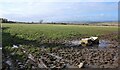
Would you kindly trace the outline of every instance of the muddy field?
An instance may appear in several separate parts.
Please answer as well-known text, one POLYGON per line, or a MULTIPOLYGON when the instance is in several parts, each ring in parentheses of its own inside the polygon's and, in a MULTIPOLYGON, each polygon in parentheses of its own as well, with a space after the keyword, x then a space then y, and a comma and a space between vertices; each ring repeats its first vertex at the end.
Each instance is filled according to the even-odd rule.
POLYGON ((4 42, 3 47, 4 45, 3 52, 3 69, 9 69, 13 70, 17 69, 18 70, 22 69, 24 70, 29 69, 29 70, 33 69, 46 68, 58 68, 62 69, 69 68, 81 68, 85 69, 90 68, 119 68, 120 63, 119 56, 119 51, 120 47, 118 44, 118 36, 117 27, 106 27, 104 26, 99 28, 95 26, 89 27, 91 26, 84 26, 87 28, 85 28, 82 26, 75 26, 51 25, 38 25, 40 26, 32 25, 34 26, 28 25, 11 25, 9 24, 4 26, 3 34, 4 39, 3 40, 4 42), (93 36, 97 36, 98 35, 99 40, 99 44, 97 45, 93 45, 84 47, 79 44, 79 40, 82 38, 93 36), (16 26, 18 29, 14 30, 16 26), (20 27, 24 29, 19 30, 20 27), (29 32, 24 32, 27 30, 29 32), (35 27, 39 27, 38 29, 35 27), (95 28, 94 29, 94 30, 91 29, 95 28), (96 31, 95 32, 95 33, 92 32, 96 31), (44 26, 43 28, 41 27, 44 26))
POLYGON ((17 69, 25 69, 29 68, 29 69, 46 68, 79 68, 78 64, 79 65, 80 63, 84 63, 83 64, 82 68, 117 68, 119 67, 118 60, 119 59, 118 56, 118 51, 120 50, 116 49, 100 48, 102 49, 94 48, 86 48, 70 47, 72 48, 65 47, 47 48, 41 47, 43 48, 40 48, 36 50, 35 51, 39 51, 36 55, 34 51, 32 52, 30 52, 26 49, 28 48, 25 48, 20 52, 25 51, 25 53, 27 53, 25 57, 26 58, 21 61, 17 59, 13 60, 11 59, 15 56, 15 52, 13 56, 13 53, 12 52, 10 56, 3 57, 8 59, 5 60, 5 61, 7 60, 7 62, 12 62, 10 63, 15 65, 10 65, 10 67, 17 67, 17 69), (29 67, 29 64, 33 66, 31 67, 29 67), (41 63, 38 63, 39 62, 41 63))
MULTIPOLYGON (((14 48, 16 49, 20 49, 15 51, 20 51, 25 53, 25 59, 20 61, 20 60, 17 59, 13 60, 11 59, 16 56, 14 55, 17 53, 10 53, 12 54, 5 57, 3 58, 8 58, 4 61, 10 61, 10 62, 15 65, 13 65, 9 66, 13 69, 16 69, 16 68, 13 67, 17 67, 17 69, 33 69, 44 68, 58 68, 62 69, 67 68, 79 68, 80 63, 84 63, 83 64, 82 68, 84 69, 91 68, 119 68, 119 49, 118 47, 114 47, 113 44, 113 43, 106 43, 104 42, 102 46, 96 45, 98 46, 89 46, 85 47, 79 46, 70 46, 72 47, 58 45, 58 46, 53 47, 46 45, 42 45, 41 47, 37 48, 35 48, 35 50, 31 52, 27 49, 30 49, 30 47, 26 48, 27 47, 22 46, 18 48, 14 48), (30 68, 29 65, 32 65, 30 68)), ((116 42, 114 43, 115 45, 116 43, 116 42)))

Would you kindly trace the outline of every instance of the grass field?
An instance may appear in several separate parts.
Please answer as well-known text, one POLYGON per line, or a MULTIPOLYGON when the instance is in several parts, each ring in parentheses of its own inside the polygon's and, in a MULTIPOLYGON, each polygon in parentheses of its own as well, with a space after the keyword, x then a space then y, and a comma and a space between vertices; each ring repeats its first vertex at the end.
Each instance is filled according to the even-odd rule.
POLYGON ((47 42, 49 40, 62 40, 71 39, 84 37, 91 36, 98 36, 103 35, 105 34, 114 32, 118 30, 118 27, 116 26, 95 26, 79 25, 61 25, 45 24, 3 24, 3 36, 4 40, 3 38, 4 43, 9 42, 9 43, 12 42, 13 40, 17 43, 20 43, 21 40, 20 41, 16 39, 21 39, 32 41, 37 41, 39 42, 44 40, 44 42, 47 42), (12 41, 11 40, 12 38, 12 41))

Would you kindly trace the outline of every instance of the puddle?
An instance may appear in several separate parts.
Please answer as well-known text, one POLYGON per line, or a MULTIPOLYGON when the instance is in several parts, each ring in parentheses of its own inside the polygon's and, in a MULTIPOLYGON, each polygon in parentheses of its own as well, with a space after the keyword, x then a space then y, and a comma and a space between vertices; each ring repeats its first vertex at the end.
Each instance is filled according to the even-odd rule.
POLYGON ((78 40, 74 40, 76 41, 72 41, 70 42, 74 45, 80 45, 80 41, 78 40))
MULTIPOLYGON (((105 48, 113 44, 110 44, 110 41, 104 40, 99 40, 99 44, 97 45, 93 45, 90 47, 96 47, 101 48, 105 48)), ((71 42, 71 46, 76 46, 80 45, 80 41, 78 40, 74 40, 72 41, 71 42)))
MULTIPOLYGON (((89 49, 89 47, 102 48, 106 48, 110 46, 111 45, 112 45, 110 41, 104 40, 99 40, 99 44, 94 44, 91 46, 87 46, 89 49)), ((80 44, 81 46, 80 41, 81 40, 72 40, 74 41, 69 41, 67 42, 63 45, 58 45, 60 46, 64 46, 65 45, 67 47, 81 47, 80 44)), ((41 45, 41 48, 45 49, 45 48, 49 46, 45 45, 41 45)))
POLYGON ((111 41, 101 40, 100 39, 98 47, 104 48, 110 46, 111 45, 110 42, 111 41))

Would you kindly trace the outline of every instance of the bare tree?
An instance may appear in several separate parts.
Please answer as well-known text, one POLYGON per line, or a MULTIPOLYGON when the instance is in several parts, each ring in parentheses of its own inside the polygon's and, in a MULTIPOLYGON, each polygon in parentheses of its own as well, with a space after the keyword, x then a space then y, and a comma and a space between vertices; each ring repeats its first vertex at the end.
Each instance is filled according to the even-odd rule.
POLYGON ((43 22, 43 20, 40 20, 39 23, 42 24, 43 22))

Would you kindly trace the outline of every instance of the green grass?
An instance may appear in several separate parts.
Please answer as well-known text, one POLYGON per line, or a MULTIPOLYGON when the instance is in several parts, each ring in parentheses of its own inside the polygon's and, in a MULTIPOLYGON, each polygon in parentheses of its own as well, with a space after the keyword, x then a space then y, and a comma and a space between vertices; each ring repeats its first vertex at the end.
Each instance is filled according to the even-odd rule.
POLYGON ((4 27, 8 27, 8 28, 3 30, 3 38, 7 39, 9 42, 9 39, 12 39, 10 38, 9 37, 10 34, 11 35, 13 39, 14 35, 16 37, 27 40, 34 40, 38 41, 45 40, 62 40, 74 38, 78 38, 88 36, 98 36, 109 33, 113 32, 118 30, 118 27, 116 26, 95 26, 79 25, 62 25, 46 24, 3 24, 3 29, 4 27), (8 34, 6 33, 9 33, 9 35, 8 34))

